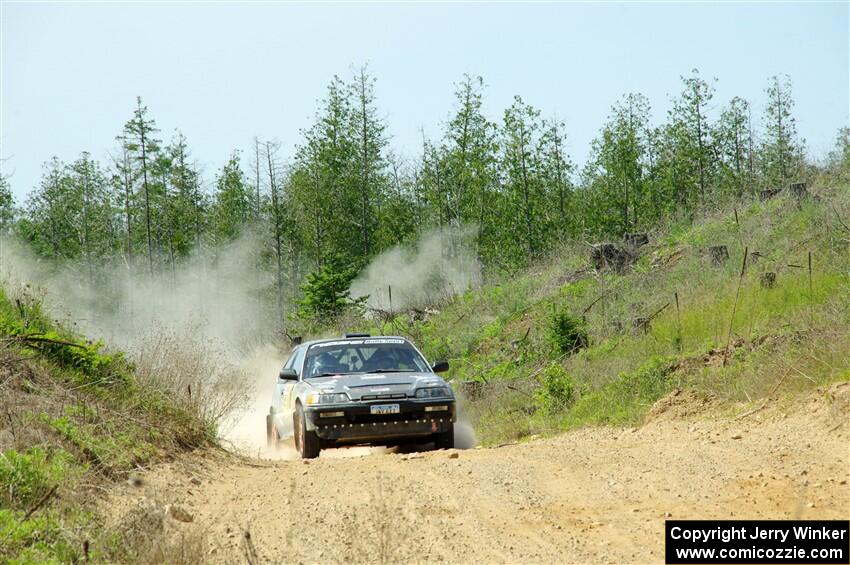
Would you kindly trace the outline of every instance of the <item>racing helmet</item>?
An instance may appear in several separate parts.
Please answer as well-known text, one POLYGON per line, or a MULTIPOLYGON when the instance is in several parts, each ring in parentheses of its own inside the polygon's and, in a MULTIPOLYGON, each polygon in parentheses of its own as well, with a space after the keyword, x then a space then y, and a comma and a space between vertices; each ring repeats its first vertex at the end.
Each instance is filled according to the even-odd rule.
POLYGON ((387 349, 379 349, 369 358, 368 362, 369 370, 375 371, 376 370, 382 370, 393 369, 396 364, 396 360, 392 353, 387 349))
POLYGON ((335 357, 328 352, 324 352, 315 357, 312 361, 310 372, 311 377, 326 373, 340 373, 346 370, 337 360, 335 357))

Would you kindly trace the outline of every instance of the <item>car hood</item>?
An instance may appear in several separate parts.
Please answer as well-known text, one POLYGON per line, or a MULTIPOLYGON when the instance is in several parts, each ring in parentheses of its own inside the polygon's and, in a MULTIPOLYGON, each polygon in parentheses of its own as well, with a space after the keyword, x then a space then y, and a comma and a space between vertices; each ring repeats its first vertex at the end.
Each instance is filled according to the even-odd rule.
POLYGON ((423 387, 447 386, 446 381, 432 373, 418 373, 406 372, 404 373, 363 373, 314 378, 305 380, 309 385, 321 392, 330 393, 347 393, 352 400, 381 400, 408 397, 412 397, 415 393, 415 389, 423 387))

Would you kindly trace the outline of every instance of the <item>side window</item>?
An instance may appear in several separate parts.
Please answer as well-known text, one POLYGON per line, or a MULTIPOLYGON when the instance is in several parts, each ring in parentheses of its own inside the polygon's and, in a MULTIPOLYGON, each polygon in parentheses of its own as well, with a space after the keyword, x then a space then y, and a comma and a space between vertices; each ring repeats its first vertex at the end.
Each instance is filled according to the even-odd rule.
POLYGON ((298 352, 293 352, 285 363, 283 367, 285 369, 292 368, 293 364, 293 362, 297 353, 298 352))
POLYGON ((306 349, 305 347, 299 347, 289 361, 292 363, 291 368, 294 368, 299 375, 301 371, 306 349))

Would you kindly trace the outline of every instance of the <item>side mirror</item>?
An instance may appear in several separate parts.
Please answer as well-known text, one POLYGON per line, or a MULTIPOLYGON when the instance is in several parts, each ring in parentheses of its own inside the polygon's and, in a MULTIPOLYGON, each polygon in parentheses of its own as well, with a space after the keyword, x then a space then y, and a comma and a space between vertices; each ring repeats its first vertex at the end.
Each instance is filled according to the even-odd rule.
POLYGON ((432 367, 433 373, 439 373, 447 371, 449 369, 449 365, 448 361, 444 360, 437 360, 432 367))
POLYGON ((297 380, 298 376, 297 372, 292 368, 282 368, 279 373, 279 380, 297 380))

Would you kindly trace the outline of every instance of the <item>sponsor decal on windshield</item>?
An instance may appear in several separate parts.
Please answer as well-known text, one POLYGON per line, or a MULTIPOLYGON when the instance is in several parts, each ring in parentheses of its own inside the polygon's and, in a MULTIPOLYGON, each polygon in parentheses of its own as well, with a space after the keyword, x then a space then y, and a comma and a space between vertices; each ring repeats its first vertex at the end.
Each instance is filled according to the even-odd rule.
POLYGON ((311 346, 311 349, 316 348, 357 345, 386 344, 404 344, 406 340, 395 338, 374 338, 372 339, 335 341, 318 343, 311 346))

